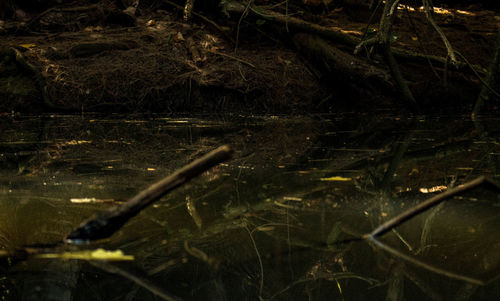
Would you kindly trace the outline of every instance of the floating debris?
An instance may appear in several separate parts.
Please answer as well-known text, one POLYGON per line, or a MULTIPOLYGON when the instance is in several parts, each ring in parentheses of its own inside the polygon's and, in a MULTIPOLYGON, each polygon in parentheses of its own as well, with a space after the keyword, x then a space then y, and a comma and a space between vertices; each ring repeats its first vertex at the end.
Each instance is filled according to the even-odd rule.
POLYGON ((98 199, 91 197, 93 198, 71 198, 70 201, 72 203, 112 203, 116 200, 112 199, 98 199))
POLYGON ((419 190, 420 192, 425 194, 429 193, 440 192, 445 190, 449 187, 442 185, 438 185, 440 186, 436 186, 428 188, 420 188, 419 190))
POLYGON ((73 259, 90 260, 97 260, 120 261, 133 261, 135 256, 129 255, 124 255, 121 250, 111 251, 105 250, 100 248, 95 250, 90 250, 71 252, 56 253, 40 254, 35 257, 40 258, 52 259, 57 258, 65 260, 73 259))
POLYGON ((334 177, 320 178, 321 181, 351 181, 352 179, 353 178, 349 178, 338 176, 332 176, 334 177))

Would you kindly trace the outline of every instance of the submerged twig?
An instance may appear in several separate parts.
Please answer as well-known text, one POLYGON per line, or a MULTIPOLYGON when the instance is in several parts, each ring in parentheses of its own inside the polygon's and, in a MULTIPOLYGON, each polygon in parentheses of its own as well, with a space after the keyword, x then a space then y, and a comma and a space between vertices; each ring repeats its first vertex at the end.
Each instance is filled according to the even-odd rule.
POLYGON ((230 158, 233 152, 228 145, 220 147, 178 170, 171 175, 154 184, 120 206, 114 207, 99 213, 94 217, 83 223, 66 237, 65 242, 69 243, 90 241, 109 237, 123 226, 128 220, 136 215, 142 210, 160 198, 167 193, 184 184, 214 166, 230 158))
POLYGON ((478 279, 454 273, 431 265, 423 262, 401 252, 377 240, 374 236, 368 237, 369 242, 373 243, 378 247, 413 264, 421 267, 429 271, 442 275, 452 278, 462 280, 471 283, 479 285, 484 285, 485 283, 478 279))
POLYGON ((404 276, 410 280, 415 285, 420 288, 420 290, 432 300, 439 301, 443 301, 444 299, 439 292, 434 289, 416 273, 411 269, 405 269, 403 272, 404 276))
POLYGON ((373 238, 382 235, 405 222, 415 216, 440 203, 445 200, 458 194, 476 187, 483 184, 491 185, 495 189, 500 191, 500 186, 485 176, 481 176, 471 181, 456 187, 443 192, 406 211, 395 217, 387 221, 368 234, 365 234, 364 238, 373 238))
POLYGON ((252 233, 249 229, 248 226, 245 225, 245 229, 246 229, 249 235, 251 240, 259 262, 260 272, 261 273, 260 278, 259 293, 259 297, 263 296, 262 295, 264 283, 264 271, 262 259, 259 251, 254 238, 253 237, 252 233))
POLYGON ((378 284, 378 280, 371 278, 359 276, 354 273, 350 272, 338 272, 334 273, 322 273, 319 275, 315 275, 315 277, 311 277, 301 278, 291 283, 286 287, 272 295, 268 300, 271 300, 282 294, 299 284, 315 281, 319 279, 324 279, 330 281, 335 280, 335 281, 347 279, 356 279, 364 281, 371 285, 378 284))
POLYGON ((414 135, 414 131, 409 131, 404 138, 395 149, 394 155, 389 166, 388 167, 383 177, 381 185, 383 190, 386 194, 389 194, 391 185, 393 181, 396 170, 398 169, 402 162, 403 157, 407 151, 409 146, 410 142, 414 135))
POLYGON ((435 217, 439 211, 443 206, 444 203, 440 203, 439 205, 432 210, 425 220, 420 238, 420 247, 418 251, 419 252, 423 254, 426 250, 431 230, 431 225, 435 217))
POLYGON ((181 301, 182 299, 167 292, 163 289, 151 283, 147 280, 142 277, 137 276, 114 265, 105 262, 97 261, 87 261, 92 265, 109 273, 119 275, 135 283, 148 291, 164 300, 171 301, 181 301))

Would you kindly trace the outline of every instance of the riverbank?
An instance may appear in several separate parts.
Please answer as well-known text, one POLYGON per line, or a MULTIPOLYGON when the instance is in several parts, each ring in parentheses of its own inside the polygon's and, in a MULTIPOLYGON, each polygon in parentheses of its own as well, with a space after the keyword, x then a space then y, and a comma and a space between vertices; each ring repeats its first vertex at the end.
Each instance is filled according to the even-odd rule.
MULTIPOLYGON (((133 15, 106 1, 95 4, 61 5, 30 16, 27 21, 11 20, 1 24, 3 64, 0 68, 0 95, 4 100, 0 105, 0 112, 36 113, 41 112, 97 112, 108 113, 151 112, 174 113, 199 112, 287 113, 392 110, 409 111, 390 75, 390 69, 377 57, 368 60, 360 54, 356 59, 368 65, 356 72, 336 65, 301 45, 304 36, 297 36, 297 31, 266 20, 245 15, 230 18, 212 17, 217 21, 195 14, 192 21, 184 22, 181 11, 165 1, 155 7, 139 7, 133 15), (368 72, 369 68, 376 68, 376 77, 368 72)), ((469 11, 455 9, 437 10, 436 19, 454 46, 476 70, 454 70, 452 66, 440 66, 427 59, 424 63, 411 59, 398 59, 404 76, 424 112, 444 111, 466 112, 472 109, 482 84, 475 73, 484 78, 494 46, 495 28, 499 22, 495 12, 475 6, 469 11)), ((438 34, 433 31, 419 11, 409 9, 401 12, 395 23, 394 46, 416 52, 424 49, 428 55, 443 56, 446 51, 438 34), (420 29, 421 37, 413 31, 416 25, 420 29)), ((318 13, 303 12, 301 20, 312 21, 326 28, 335 28, 354 39, 372 33, 377 24, 368 25, 362 9, 354 12, 347 5, 318 13)), ((340 60, 349 62, 353 46, 329 41, 329 45, 349 56, 340 60)))

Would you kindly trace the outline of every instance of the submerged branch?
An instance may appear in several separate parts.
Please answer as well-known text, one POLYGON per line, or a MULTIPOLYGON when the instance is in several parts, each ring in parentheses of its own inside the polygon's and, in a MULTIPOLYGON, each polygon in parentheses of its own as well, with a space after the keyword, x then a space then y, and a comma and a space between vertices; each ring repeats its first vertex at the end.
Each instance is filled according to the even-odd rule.
POLYGON ((413 264, 421 267, 429 271, 433 272, 437 274, 464 281, 470 283, 478 285, 484 285, 485 283, 478 279, 454 273, 431 265, 423 262, 401 252, 379 241, 375 237, 371 236, 367 239, 378 247, 388 252, 409 262, 413 264))
POLYGON ((366 238, 373 238, 382 235, 405 222, 415 216, 423 212, 447 199, 463 192, 484 184, 491 186, 496 190, 500 191, 500 186, 485 176, 481 176, 471 181, 456 187, 443 192, 406 211, 382 224, 370 233, 363 236, 366 238))
POLYGON ((367 277, 363 277, 354 273, 350 272, 337 272, 335 273, 321 273, 310 278, 307 277, 301 278, 291 283, 286 287, 279 291, 273 294, 268 300, 272 300, 284 293, 288 291, 297 285, 304 283, 312 282, 317 280, 322 279, 329 281, 334 281, 332 280, 339 281, 337 280, 355 279, 360 280, 366 282, 371 285, 379 284, 378 280, 367 277))
POLYGON ((225 145, 218 148, 178 170, 173 174, 150 186, 122 205, 108 209, 99 213, 95 216, 82 224, 75 230, 68 235, 65 240, 68 243, 75 243, 100 239, 109 237, 118 230, 130 219, 136 215, 142 210, 172 190, 184 184, 214 166, 228 159, 232 156, 233 151, 229 146, 225 145))
POLYGON ((121 276, 131 281, 155 295, 163 300, 170 301, 181 301, 182 299, 176 296, 169 293, 162 288, 155 285, 149 281, 144 277, 140 277, 122 269, 116 266, 106 262, 96 261, 88 261, 88 263, 104 271, 121 276))

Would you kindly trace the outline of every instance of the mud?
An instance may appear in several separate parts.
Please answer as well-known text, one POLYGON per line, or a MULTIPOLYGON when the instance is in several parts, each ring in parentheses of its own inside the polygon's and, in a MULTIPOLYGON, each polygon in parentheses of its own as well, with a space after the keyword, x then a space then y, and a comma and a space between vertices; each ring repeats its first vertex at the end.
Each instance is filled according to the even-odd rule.
MULTIPOLYGON (((46 111, 83 112, 227 112, 262 113, 294 113, 357 110, 405 110, 395 89, 372 89, 368 86, 341 83, 331 74, 326 74, 318 64, 298 51, 291 41, 292 33, 281 27, 245 15, 240 18, 229 18, 222 14, 206 12, 206 20, 195 16, 192 21, 184 22, 180 11, 170 5, 154 0, 154 5, 139 7, 133 18, 111 2, 102 1, 97 3, 80 2, 78 6, 69 4, 51 7, 44 11, 33 13, 24 20, 8 19, 1 24, 0 29, 3 49, 16 48, 26 62, 39 71, 43 82, 32 79, 32 74, 19 66, 14 54, 4 56, 0 76, 1 112, 24 111, 34 113, 46 111)), ((464 7, 459 8, 436 8, 433 16, 463 60, 486 71, 493 51, 495 38, 500 22, 497 11, 485 9, 479 5, 464 7)), ((401 61, 403 73, 418 101, 430 111, 440 108, 467 111, 472 107, 482 84, 473 72, 454 73, 427 63, 418 63, 401 61)), ((341 29, 345 33, 358 37, 370 36, 376 31, 377 21, 365 7, 331 5, 327 8, 291 2, 289 11, 300 15, 303 19, 324 26, 341 29)), ((394 29, 394 46, 427 55, 446 56, 446 50, 441 38, 429 24, 421 10, 401 7, 394 29)), ((352 53, 348 46, 337 44, 338 49, 352 53)), ((279 12, 285 8, 277 4, 274 9, 279 12)))

